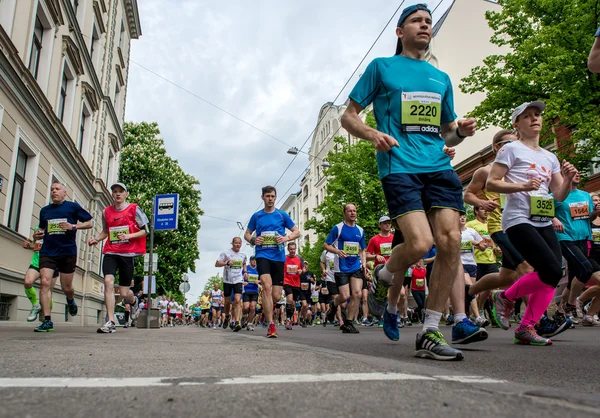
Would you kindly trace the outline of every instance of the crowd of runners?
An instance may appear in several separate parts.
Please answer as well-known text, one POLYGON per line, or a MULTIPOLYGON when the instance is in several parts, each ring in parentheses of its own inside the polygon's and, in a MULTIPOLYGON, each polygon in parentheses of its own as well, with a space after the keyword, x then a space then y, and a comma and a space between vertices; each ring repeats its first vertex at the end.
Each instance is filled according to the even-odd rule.
MULTIPOLYGON (((254 331, 256 326, 266 326, 268 338, 277 338, 279 325, 290 331, 295 326, 334 325, 347 334, 360 334, 356 325, 378 325, 389 340, 399 341, 401 327, 419 324, 414 350, 417 357, 445 360, 462 360, 463 352, 447 343, 439 327, 442 322, 452 326, 452 345, 476 343, 489 337, 485 327, 495 326, 508 330, 516 320, 513 338, 516 344, 544 346, 553 344, 550 338, 576 325, 599 325, 600 292, 600 197, 579 190, 580 175, 574 166, 539 145, 545 104, 528 97, 511 112, 512 129, 498 131, 491 141, 496 160, 475 172, 466 192, 450 162, 456 146, 476 133, 476 119, 458 119, 454 111, 453 89, 448 75, 425 61, 432 34, 432 15, 425 4, 406 7, 398 20, 396 55, 371 61, 350 94, 349 104, 342 118, 342 126, 353 136, 372 142, 377 153, 377 162, 388 211, 379 220, 380 234, 367 238, 362 227, 356 224, 358 206, 349 203, 340 208, 340 222, 333 226, 325 242, 319 266, 311 266, 298 255, 295 241, 301 233, 288 214, 276 208, 276 189, 270 185, 262 188, 263 209, 253 214, 243 237, 255 250, 249 258, 241 251, 243 240, 236 236, 214 265, 223 268, 223 291, 217 284, 190 307, 163 298, 159 302, 164 327, 178 322, 204 327, 254 331), (369 128, 358 115, 371 104, 378 129, 369 128), (466 222, 465 202, 474 208, 474 220, 466 222)), ((31 321, 41 312, 44 320, 34 331, 53 331, 51 290, 58 275, 70 315, 78 314, 71 283, 76 262, 76 231, 92 227, 91 216, 75 202, 67 202, 64 186, 57 182, 51 185, 52 203, 42 209, 33 241, 24 244, 36 251, 25 280, 25 291, 32 303, 31 321), (32 282, 40 278, 39 302, 32 282)), ((102 231, 87 242, 93 246, 105 239, 103 267, 107 321, 97 332, 115 332, 114 282, 116 277, 126 312, 139 308, 138 299, 130 289, 134 257, 145 254, 149 220, 137 204, 127 202, 127 186, 118 182, 111 187, 114 204, 103 210, 102 231)), ((596 45, 590 58, 590 69, 598 54, 596 45)))

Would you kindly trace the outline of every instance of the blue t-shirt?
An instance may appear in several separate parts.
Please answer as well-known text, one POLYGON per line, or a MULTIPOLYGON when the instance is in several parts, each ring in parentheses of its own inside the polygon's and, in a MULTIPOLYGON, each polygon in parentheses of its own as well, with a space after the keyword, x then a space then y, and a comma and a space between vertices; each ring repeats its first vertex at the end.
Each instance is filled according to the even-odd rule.
POLYGON ((280 209, 276 209, 270 213, 261 210, 253 214, 248 225, 248 230, 256 232, 256 237, 262 236, 265 240, 262 246, 257 245, 255 251, 255 258, 264 258, 272 261, 285 262, 285 248, 278 245, 275 241, 275 236, 285 236, 286 228, 291 230, 295 225, 289 215, 280 209))
POLYGON ((563 202, 559 202, 555 200, 555 215, 562 223, 564 227, 564 232, 557 232, 558 241, 567 241, 592 240, 591 224, 589 217, 593 211, 594 205, 591 196, 586 192, 579 190, 572 190, 563 202))
POLYGON ((258 293, 258 285, 256 282, 252 282, 249 280, 258 280, 259 275, 257 269, 252 267, 248 265, 247 270, 248 278, 244 278, 244 282, 248 284, 244 287, 244 293, 258 293))
POLYGON ((427 62, 398 55, 386 58, 377 58, 370 63, 349 96, 363 108, 372 103, 378 130, 391 136, 398 141, 400 147, 394 147, 387 153, 377 151, 377 160, 380 178, 395 173, 406 173, 411 174, 436 172, 452 169, 449 158, 443 150, 446 141, 440 136, 441 125, 454 121, 455 117, 452 85, 448 75, 427 62))
POLYGON ((363 229, 357 225, 351 227, 343 222, 334 226, 326 240, 326 243, 340 249, 346 253, 347 257, 341 258, 336 254, 334 254, 334 271, 342 273, 351 273, 355 272, 361 268, 360 250, 366 249, 363 229))
POLYGON ((69 201, 65 201, 60 204, 51 204, 44 207, 40 210, 39 224, 39 228, 45 229, 44 242, 40 251, 40 258, 45 256, 52 257, 73 255, 77 255, 76 236, 76 231, 68 231, 64 230, 59 227, 59 222, 67 222, 71 224, 77 224, 77 222, 85 222, 92 219, 91 215, 77 203, 69 201))

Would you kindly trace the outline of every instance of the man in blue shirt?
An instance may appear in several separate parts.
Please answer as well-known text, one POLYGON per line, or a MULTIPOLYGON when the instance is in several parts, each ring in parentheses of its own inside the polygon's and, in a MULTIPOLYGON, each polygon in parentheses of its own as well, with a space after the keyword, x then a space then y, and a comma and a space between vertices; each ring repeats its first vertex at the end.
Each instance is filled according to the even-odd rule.
POLYGON ((356 224, 357 210, 353 204, 346 204, 343 212, 344 220, 333 227, 324 245, 325 250, 334 254, 334 275, 339 294, 333 298, 330 304, 327 320, 333 323, 338 306, 345 307, 346 301, 350 298, 346 316, 344 316, 344 323, 340 327, 343 333, 359 333, 351 321, 357 316, 364 282, 368 276, 365 248, 364 230, 356 224))
POLYGON ((581 177, 577 173, 572 182, 572 190, 564 201, 560 202, 555 199, 555 216, 552 220, 561 248, 562 253, 568 264, 570 282, 568 287, 570 291, 565 309, 567 313, 574 313, 582 317, 583 304, 578 297, 583 290, 587 282, 592 278, 600 283, 600 265, 593 259, 588 256, 588 243, 592 238, 591 222, 600 214, 595 209, 591 196, 587 192, 577 189, 581 177))
POLYGON ((72 283, 77 260, 76 230, 92 228, 92 216, 76 202, 66 201, 67 192, 63 184, 54 181, 51 186, 51 195, 52 203, 41 209, 39 219, 39 227, 34 235, 35 239, 44 239, 40 254, 40 299, 44 320, 34 331, 39 332, 53 332, 53 325, 51 318, 51 303, 52 279, 55 271, 59 271, 61 287, 66 296, 68 309, 71 316, 75 316, 78 310, 74 297, 74 290, 72 283))
POLYGON ((259 276, 263 291, 263 309, 266 320, 269 324, 267 338, 277 338, 276 327, 273 321, 273 305, 279 301, 284 281, 284 264, 286 257, 283 243, 297 239, 300 235, 300 231, 286 212, 280 210, 275 207, 276 197, 276 189, 272 186, 264 186, 262 190, 262 198, 265 208, 253 214, 249 222, 244 237, 247 242, 256 246, 255 254, 259 276), (291 235, 286 235, 286 229, 291 231, 291 235), (256 238, 251 237, 256 231, 256 238), (272 300, 273 304, 268 302, 272 300))
POLYGON ((442 313, 456 279, 463 277, 460 256, 459 215, 464 212, 461 183, 450 163, 450 159, 444 152, 444 145, 452 147, 461 143, 465 137, 475 135, 476 121, 471 118, 455 122, 452 85, 448 75, 427 62, 426 56, 432 36, 432 15, 425 4, 417 4, 403 9, 396 30, 398 44, 396 55, 388 58, 377 58, 371 62, 350 94, 350 102, 342 118, 342 126, 352 135, 372 142, 376 150, 379 172, 390 215, 396 228, 402 231, 406 242, 395 248, 388 263, 375 271, 377 279, 392 280, 393 274, 398 272, 389 293, 388 313, 397 314, 396 302, 400 294, 405 273, 409 267, 423 257, 432 246, 434 238, 438 246, 437 262, 433 271, 423 330, 417 337, 416 356, 441 360, 461 360, 463 356, 461 352, 448 346, 438 328, 442 313), (358 115, 372 102, 378 130, 367 126, 358 115))
POLYGON ((244 278, 243 306, 243 311, 246 316, 247 314, 247 331, 254 331, 253 321, 255 316, 259 290, 258 286, 260 282, 257 267, 255 256, 250 256, 250 263, 247 267, 247 274, 244 278))

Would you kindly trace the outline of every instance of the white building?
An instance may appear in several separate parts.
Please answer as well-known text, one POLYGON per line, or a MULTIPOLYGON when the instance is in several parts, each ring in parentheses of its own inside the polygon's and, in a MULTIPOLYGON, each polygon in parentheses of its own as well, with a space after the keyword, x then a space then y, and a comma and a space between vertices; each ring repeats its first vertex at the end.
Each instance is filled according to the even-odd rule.
MULTIPOLYGON (((428 61, 448 74, 453 82, 454 89, 455 111, 459 118, 464 116, 484 99, 484 94, 464 95, 458 87, 461 79, 469 75, 472 68, 483 64, 483 59, 489 55, 506 52, 489 42, 493 32, 489 27, 484 13, 489 10, 499 11, 501 7, 493 0, 456 0, 451 3, 446 11, 435 25, 428 61), (464 26, 468 21, 468 31, 464 26)), ((304 222, 316 215, 314 210, 323 200, 326 193, 327 180, 323 175, 322 164, 328 153, 333 147, 333 136, 344 136, 352 143, 357 141, 341 127, 340 119, 347 106, 326 103, 319 112, 318 125, 313 136, 309 156, 310 165, 300 183, 300 190, 290 195, 280 208, 289 214, 302 232, 298 245, 302 246, 307 242, 314 243, 317 239, 316 232, 303 229, 304 222)), ((498 128, 493 127, 482 131, 478 131, 477 135, 467 139, 459 146, 453 164, 457 164, 491 144, 491 139, 498 128)))
MULTIPOLYGON (((78 232, 78 261, 73 284, 80 309, 75 321, 83 326, 103 322, 103 281, 101 277, 100 248, 86 246, 87 238, 101 229, 101 210, 112 202, 108 186, 117 180, 119 153, 124 141, 123 131, 131 39, 137 39, 142 34, 136 0, 0 0, 0 288, 0 320, 24 321, 31 306, 24 294, 23 278, 32 255, 31 251, 22 248, 21 243, 31 236, 37 225, 40 209, 50 202, 50 185, 55 178, 64 184, 68 192, 68 199, 78 202, 94 216, 95 229, 78 232)), ((65 299, 58 285, 54 291, 54 322, 62 322, 65 299)))

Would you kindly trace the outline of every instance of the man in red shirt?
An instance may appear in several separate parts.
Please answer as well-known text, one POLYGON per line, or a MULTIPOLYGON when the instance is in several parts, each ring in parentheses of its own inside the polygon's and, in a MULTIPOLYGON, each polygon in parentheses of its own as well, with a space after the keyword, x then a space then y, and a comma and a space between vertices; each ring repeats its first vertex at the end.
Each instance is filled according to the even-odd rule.
MULTIPOLYGON (((373 261, 375 267, 386 263, 391 255, 392 249, 393 235, 391 232, 391 219, 387 216, 382 216, 379 220, 380 233, 374 236, 369 240, 366 252, 366 257, 367 261, 373 261)), ((362 296, 363 316, 362 324, 367 326, 372 325, 368 318, 368 307, 367 303, 368 295, 368 289, 364 288, 362 296)), ((376 312, 370 312, 375 315, 378 316, 376 312)))
POLYGON ((412 269, 411 288, 411 292, 414 299, 417 305, 417 313, 419 317, 420 323, 423 319, 424 310, 425 304, 425 299, 426 279, 427 271, 424 265, 423 260, 419 260, 419 261, 412 269))
POLYGON ((284 284, 283 288, 286 295, 286 313, 287 319, 285 325, 285 329, 292 330, 292 320, 295 309, 295 302, 300 299, 300 275, 302 272, 303 260, 296 254, 297 248, 296 243, 290 242, 288 245, 288 252, 284 265, 284 284))

